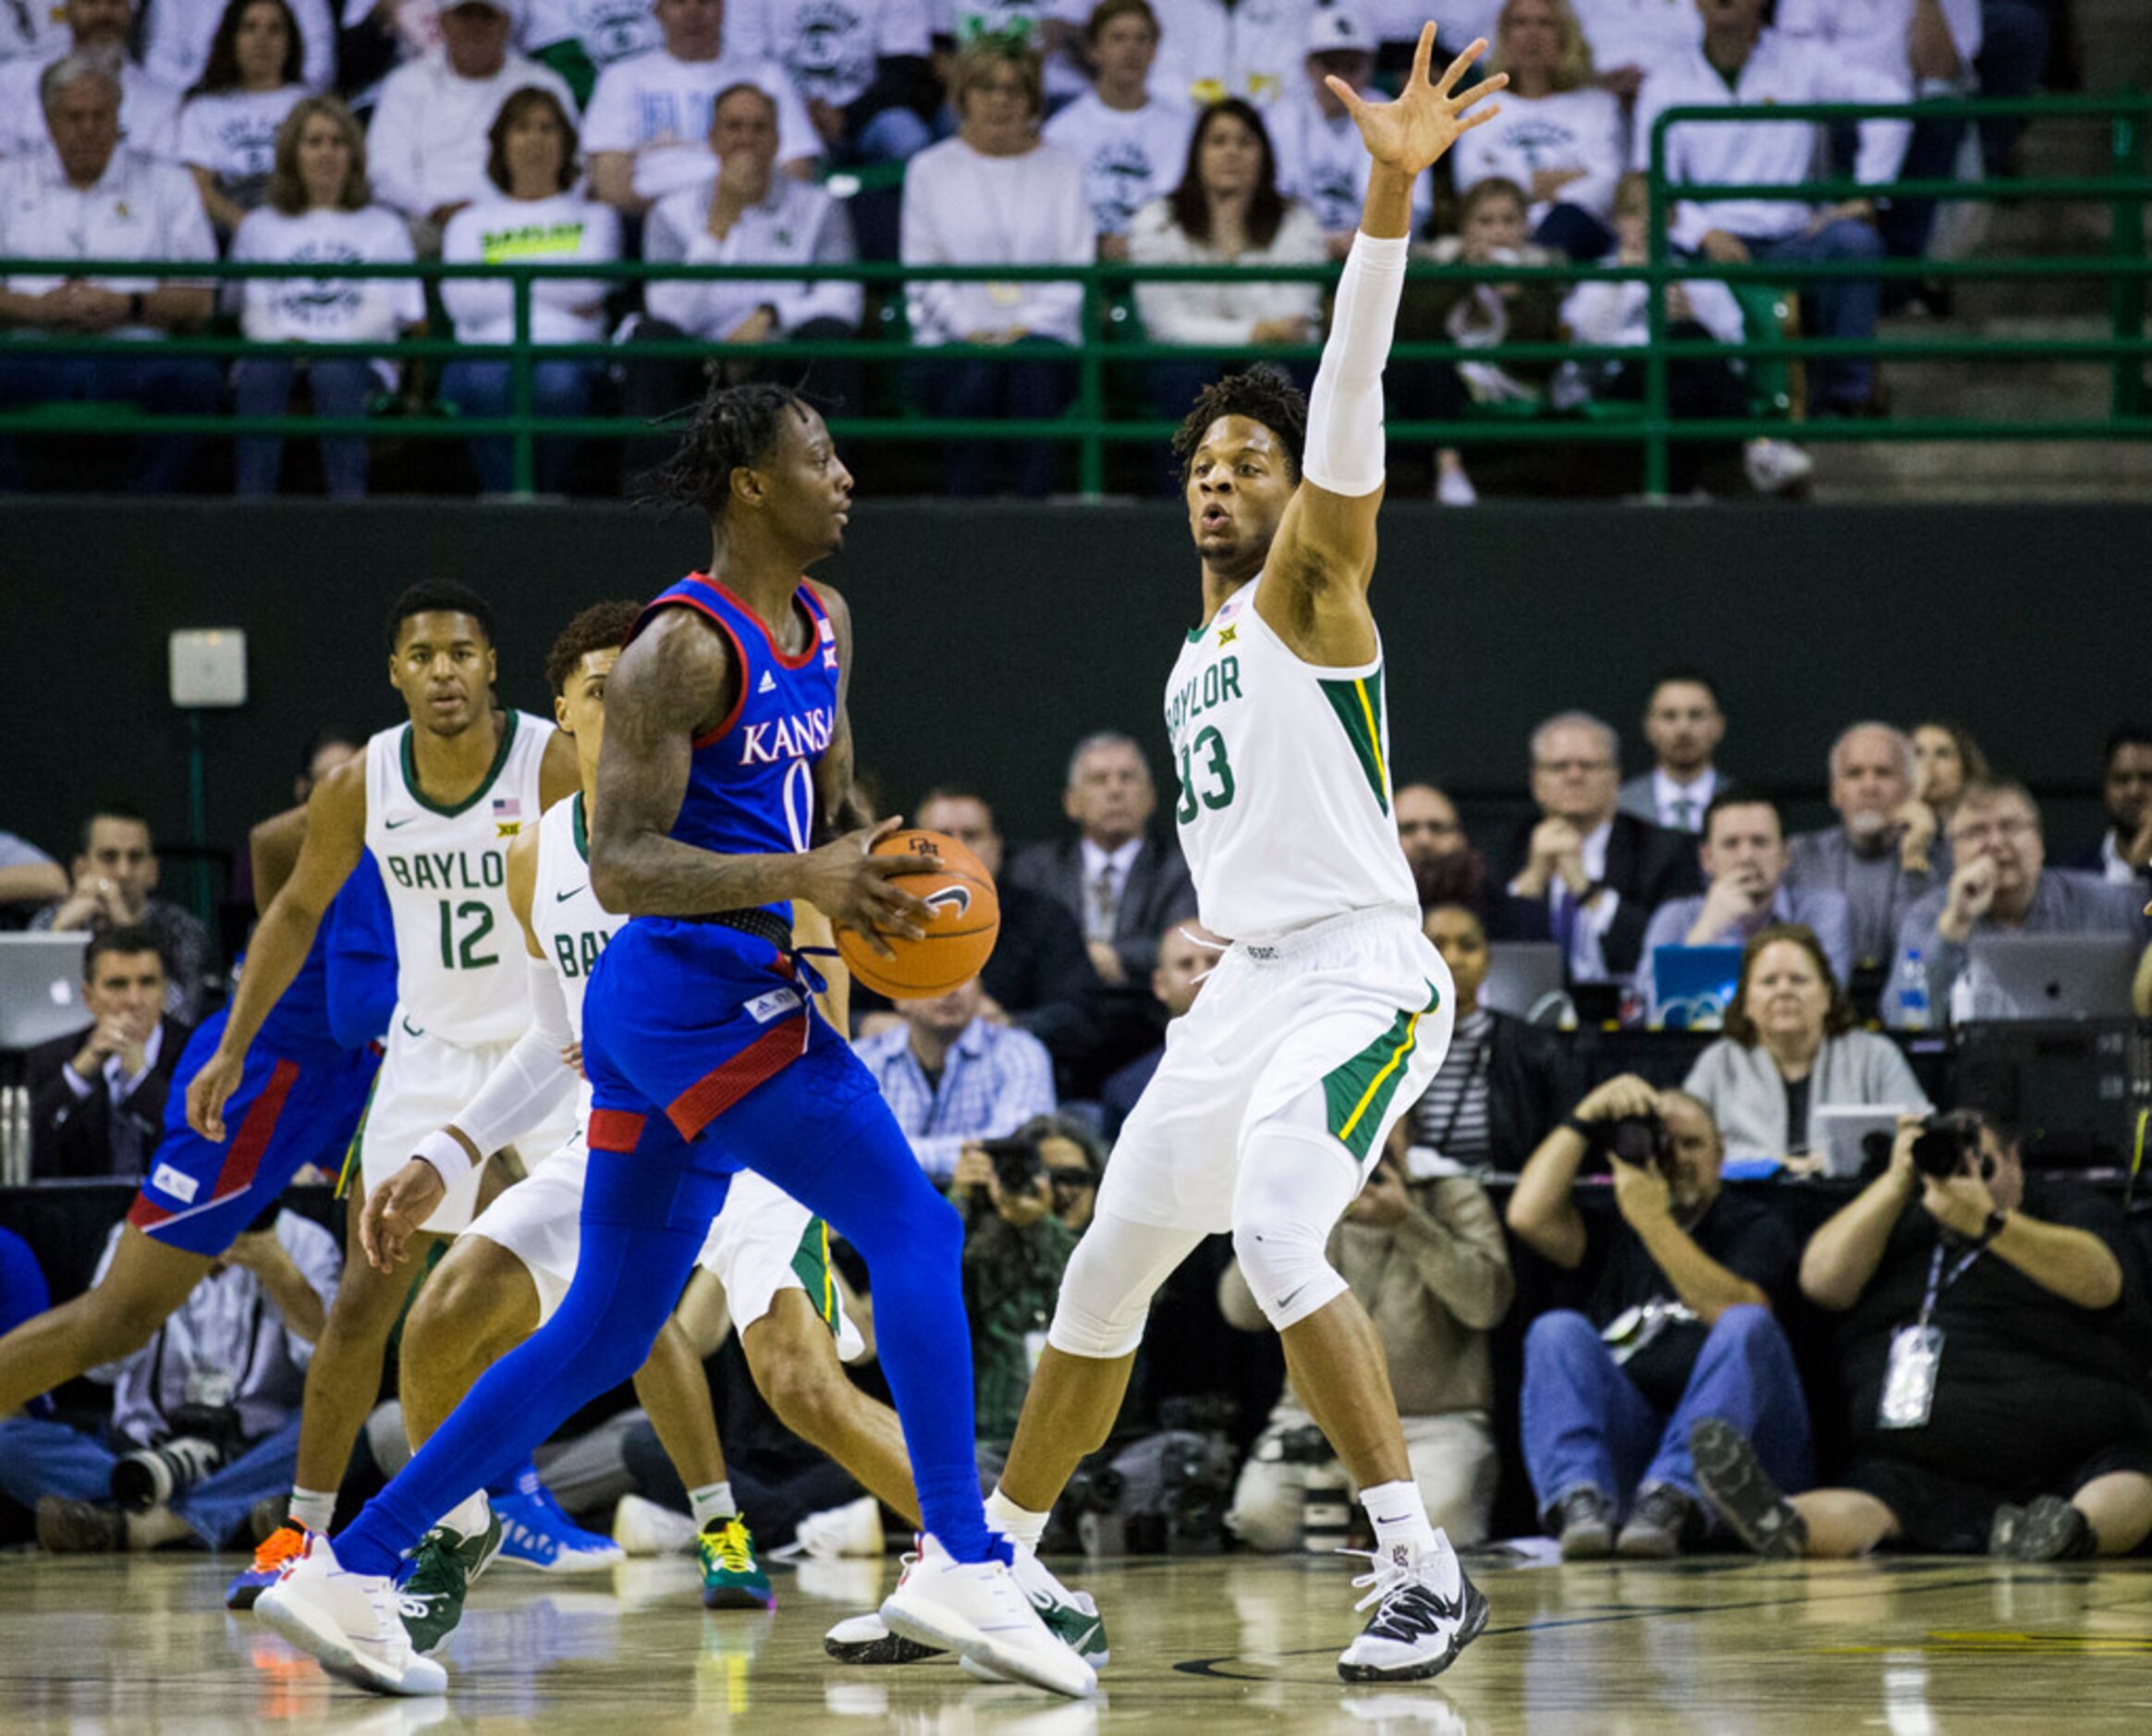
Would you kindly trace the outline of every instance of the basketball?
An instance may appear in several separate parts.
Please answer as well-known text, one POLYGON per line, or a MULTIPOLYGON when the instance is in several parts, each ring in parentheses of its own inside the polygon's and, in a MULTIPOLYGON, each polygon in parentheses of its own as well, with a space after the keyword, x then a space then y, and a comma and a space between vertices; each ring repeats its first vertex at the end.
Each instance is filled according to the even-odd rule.
POLYGON ((882 936, 895 957, 880 957, 855 931, 841 931, 838 937, 839 955, 856 981, 893 999, 921 999, 943 994, 977 974, 990 957, 997 937, 1000 919, 997 895, 991 876, 975 855, 956 839, 936 832, 913 829, 895 831, 874 846, 874 855, 937 853, 943 866, 938 870, 902 877, 899 885, 934 908, 935 913, 923 938, 913 940, 888 934, 882 936))

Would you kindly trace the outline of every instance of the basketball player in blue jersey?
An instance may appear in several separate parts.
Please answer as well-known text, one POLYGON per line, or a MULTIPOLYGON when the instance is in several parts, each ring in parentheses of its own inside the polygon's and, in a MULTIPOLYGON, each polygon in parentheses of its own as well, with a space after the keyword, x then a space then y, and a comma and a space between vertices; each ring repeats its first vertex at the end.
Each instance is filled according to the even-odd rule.
MULTIPOLYGON (((502 887, 507 841, 577 786, 573 746, 544 720, 495 711, 491 695, 497 673, 490 608, 462 585, 431 581, 407 589, 389 612, 387 675, 408 709, 408 723, 373 737, 361 755, 327 774, 310 795, 298 862, 263 916, 220 1042, 186 1093, 187 1118, 199 1136, 238 1152, 241 1128, 225 1107, 249 1066, 259 1030, 312 947, 326 911, 365 852, 378 862, 397 941, 397 1008, 360 1143, 361 1168, 379 1180, 406 1161, 417 1139, 456 1110, 528 1021, 527 986, 502 887)), ((366 1265, 359 1235, 363 1189, 351 1199, 345 1274, 307 1372, 297 1474, 287 1529, 264 1548, 280 1559, 298 1546, 300 1532, 326 1530, 357 1434, 378 1391, 386 1340, 410 1290, 410 1274, 380 1275, 366 1265)), ((421 1250, 468 1223, 476 1186, 430 1218, 421 1250)), ((275 1564, 273 1560, 234 1583, 231 1602, 243 1608, 275 1564)))
POLYGON ((1398 848, 1390 804, 1380 640, 1367 600, 1385 473, 1382 380, 1406 264, 1412 188, 1461 134, 1496 111, 1463 112, 1507 81, 1498 75, 1452 97, 1482 41, 1432 81, 1433 23, 1426 25, 1398 100, 1371 103, 1333 77, 1372 160, 1361 226, 1346 263, 1311 401, 1271 373, 1231 376, 1204 393, 1176 440, 1202 580, 1202 618, 1177 655, 1165 708, 1183 786, 1176 817, 1205 928, 1234 938, 1193 1011, 1175 1022, 1161 1066, 1121 1132, 1089 1230, 1069 1264, 1045 1351, 988 1513, 1020 1547, 1034 1542, 1079 1460, 1104 1442, 1120 1405, 1153 1293, 1203 1237, 1229 1229, 1241 1269, 1283 1345, 1292 1384, 1356 1485, 1376 1534, 1373 1571, 1357 1581, 1375 1613, 1338 1662, 1346 1681, 1407 1680, 1439 1673, 1486 1624, 1487 1606, 1427 1515, 1413 1478, 1379 1342, 1363 1308, 1324 1253, 1332 1229, 1379 1158, 1386 1133, 1437 1070, 1453 1021, 1448 971, 1420 933, 1414 885, 1398 848))
POLYGON ((446 1671, 413 1652, 395 1606, 391 1575, 428 1528, 593 1396, 634 1373, 673 1305, 737 1169, 753 1168, 851 1241, 870 1267, 885 1370, 898 1403, 925 1528, 916 1554, 880 1612, 891 1631, 997 1674, 1077 1697, 1094 1691, 1093 1669, 1048 1630, 984 1520, 974 1473, 970 1343, 960 1288, 961 1225, 925 1176, 866 1070, 809 1004, 814 974, 792 951, 790 901, 801 899, 881 948, 883 935, 921 938, 928 907, 897 884, 909 864, 869 850, 892 825, 858 830, 845 691, 850 670, 850 613, 837 593, 801 575, 841 545, 852 486, 820 416, 786 389, 753 385, 712 391, 663 477, 667 495, 707 512, 715 544, 709 576, 692 575, 655 599, 612 673, 590 848, 591 884, 605 909, 632 917, 600 958, 586 992, 583 1058, 593 1094, 577 1273, 553 1319, 480 1378, 462 1405, 333 1546, 320 1537, 256 1607, 265 1621, 341 1677, 377 1693, 440 1693, 446 1671))
MULTIPOLYGON (((269 1014, 227 1103, 235 1137, 226 1145, 195 1135, 184 1119, 185 1089, 220 1046, 228 1014, 221 1009, 199 1028, 177 1064, 163 1133, 104 1278, 95 1288, 21 1325, 0 1340, 0 1416, 94 1366, 116 1361, 147 1344, 238 1235, 272 1204, 297 1169, 310 1162, 335 1165, 361 1119, 376 1069, 394 971, 393 958, 342 960, 345 980, 332 989, 331 937, 325 931, 269 1014), (335 1000, 338 990, 352 1009, 340 1028, 335 1000)), ((256 897, 268 902, 290 871, 299 831, 288 814, 256 826, 251 839, 256 897)), ((360 932, 375 929, 382 916, 379 883, 361 879, 338 898, 336 910, 360 932)))
MULTIPOLYGON (((516 1143, 545 1119, 550 1101, 577 1095, 582 1001, 590 972, 623 923, 592 896, 587 854, 609 677, 642 611, 635 603, 611 602, 583 609, 558 636, 545 661, 557 726, 575 741, 583 787, 509 847, 507 888, 529 957, 533 1024, 449 1127, 427 1138, 414 1158, 370 1196, 361 1228, 370 1260, 387 1270, 404 1259, 410 1234, 483 1152, 516 1143)), ((845 1377, 838 1345, 864 1350, 828 1278, 826 1228, 752 1172, 737 1177, 698 1263, 718 1279, 754 1380, 786 1425, 845 1466, 881 1500, 918 1520, 898 1419, 845 1377)), ((483 1210, 428 1278, 406 1322, 400 1347, 404 1423, 414 1450, 438 1427, 480 1374, 549 1319, 573 1280, 588 1149, 579 1132, 483 1210)), ((666 1320, 634 1386, 694 1509, 706 1607, 770 1608, 776 1597, 731 1494, 705 1374, 677 1321, 666 1320)), ((398 1607, 417 1651, 434 1654, 459 1621, 466 1589, 499 1528, 481 1494, 428 1531, 398 1588, 398 1607)), ((795 924, 828 931, 813 906, 800 905, 795 924)), ((843 1009, 824 1009, 841 1027, 843 1009)))

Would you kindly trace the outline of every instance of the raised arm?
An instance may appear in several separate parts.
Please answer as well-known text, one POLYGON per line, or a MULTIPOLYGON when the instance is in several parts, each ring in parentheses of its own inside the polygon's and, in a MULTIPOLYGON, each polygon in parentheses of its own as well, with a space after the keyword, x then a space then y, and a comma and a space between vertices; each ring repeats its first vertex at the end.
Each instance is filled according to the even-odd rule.
POLYGON ((1912 1143, 1925 1121, 1920 1115, 1900 1115, 1897 1134, 1887 1169, 1816 1231, 1804 1250, 1799 1265, 1799 1288, 1817 1307, 1841 1313, 1853 1305, 1879 1265, 1893 1229, 1918 1187, 1918 1176, 1912 1160, 1912 1143))
POLYGON ((258 923, 219 1048, 189 1086, 188 1120, 201 1136, 220 1143, 225 1136, 221 1106, 238 1081, 249 1047, 265 1017, 302 967, 328 906, 358 862, 364 846, 366 760, 362 755, 332 771, 316 787, 308 803, 305 834, 294 866, 258 923))
MULTIPOLYGON (((1316 640, 1361 641, 1334 646, 1350 661, 1373 650, 1364 601, 1376 550, 1375 523, 1385 478, 1382 381, 1405 273, 1413 183, 1466 131, 1499 112, 1491 106, 1468 116, 1464 112, 1507 82, 1498 73, 1459 96, 1450 94, 1486 43, 1477 40, 1434 81, 1429 73, 1437 27, 1423 28, 1409 81, 1394 102, 1369 101, 1335 78, 1327 82, 1351 112, 1373 163, 1361 224, 1338 287, 1331 327, 1310 400, 1302 485, 1287 508, 1269 567, 1298 597, 1280 597, 1264 617, 1284 632, 1289 618, 1316 617, 1316 640)), ((1307 638, 1304 630, 1288 632, 1289 642, 1307 638)))
POLYGON ((590 846, 593 887, 604 906, 617 914, 689 915, 744 909, 803 897, 841 927, 852 928, 874 942, 877 930, 918 939, 932 913, 924 903, 892 884, 898 876, 933 865, 923 859, 870 856, 871 843, 896 823, 844 835, 813 852, 723 856, 669 837, 685 795, 695 739, 726 714, 739 676, 722 636, 685 610, 663 611, 625 650, 607 684, 605 733, 590 846))

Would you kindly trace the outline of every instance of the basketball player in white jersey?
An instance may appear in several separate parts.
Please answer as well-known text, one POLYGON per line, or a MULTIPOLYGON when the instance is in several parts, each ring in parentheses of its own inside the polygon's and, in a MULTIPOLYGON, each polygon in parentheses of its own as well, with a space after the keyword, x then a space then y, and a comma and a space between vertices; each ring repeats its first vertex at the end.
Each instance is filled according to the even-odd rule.
MULTIPOLYGON (((414 1451, 434 1431, 481 1373, 550 1318, 574 1279, 585 1168, 589 1090, 569 1058, 580 1051, 583 991, 589 972, 624 920, 601 907, 590 886, 587 841, 602 741, 605 681, 643 605, 617 601, 586 608, 561 632, 546 660, 559 728, 574 741, 582 787, 508 847, 507 894, 527 957, 532 1025, 452 1122, 418 1143, 414 1157, 369 1196, 360 1230, 370 1261, 392 1271, 408 1256, 413 1231, 486 1152, 523 1142, 564 1100, 576 1106, 578 1127, 568 1142, 482 1211, 432 1273, 406 1324, 402 1343, 404 1420, 414 1451)), ((879 1498, 917 1522, 916 1500, 897 1415, 850 1385, 838 1361, 864 1349, 838 1302, 825 1225, 763 1177, 745 1171, 735 1181, 698 1263, 718 1278, 757 1384, 787 1426, 844 1464, 879 1498)), ((730 1493, 705 1375, 677 1322, 667 1321, 636 1380, 636 1391, 691 1499, 708 1608, 769 1608, 776 1599, 730 1493)), ((469 1582, 485 1563, 499 1523, 479 1492, 445 1518, 420 1546, 397 1602, 415 1650, 432 1655, 456 1625, 469 1582)))
MULTIPOLYGON (((206 1139, 226 1138, 222 1109, 262 1020, 298 971, 326 908, 366 849, 374 852, 391 909, 398 956, 397 1007, 361 1142, 361 1164, 369 1183, 385 1180, 475 1092, 531 1020, 527 976, 506 888, 506 853, 515 836, 578 787, 573 744, 542 718, 493 709, 496 667, 491 608, 469 590, 446 581, 410 587, 391 610, 389 676, 409 707, 410 722, 373 736, 363 755, 324 777, 311 795, 300 861, 259 923, 219 1048, 188 1090, 189 1122, 206 1139)), ((365 1188, 353 1190, 344 1278, 308 1370, 290 1518, 263 1551, 326 1531, 353 1443, 378 1390, 385 1341, 411 1286, 410 1270, 385 1276, 364 1261, 359 1230, 365 1188)), ((414 1253, 468 1226, 476 1205, 476 1168, 445 1197, 414 1239, 414 1253)), ((277 1565, 261 1560, 233 1586, 232 1600, 245 1606, 277 1565)), ((533 1150, 550 1150, 567 1135, 573 1109, 565 1105, 556 1131, 533 1150)))
POLYGON ((1413 1480, 1379 1343, 1366 1314, 1323 1253, 1331 1229, 1380 1156, 1388 1129, 1437 1072, 1454 1020, 1449 972, 1419 931, 1415 892, 1392 821, 1381 644, 1367 601, 1385 471, 1381 381, 1404 275, 1412 185, 1463 131, 1494 114, 1463 112, 1506 81, 1498 76, 1452 97, 1482 41, 1430 81, 1435 25, 1423 29, 1410 80, 1395 103, 1368 102, 1333 78, 1373 159, 1368 189, 1302 431, 1300 395, 1266 373, 1231 377, 1204 392, 1176 440, 1202 574, 1202 615, 1172 669, 1165 710, 1182 789, 1176 816, 1204 927, 1234 938, 1192 1011, 1171 1025, 1165 1058, 1117 1143, 1089 1231, 1069 1265, 1045 1352, 988 1516, 995 1527, 1033 1545, 1080 1457, 1102 1445, 1119 1409, 1153 1291, 1205 1234, 1230 1229, 1242 1271, 1283 1343, 1291 1382, 1355 1484, 1376 1534, 1373 1571, 1357 1581, 1376 1612, 1338 1664, 1347 1681, 1406 1680, 1439 1673, 1486 1622, 1486 1605, 1426 1514, 1413 1480))

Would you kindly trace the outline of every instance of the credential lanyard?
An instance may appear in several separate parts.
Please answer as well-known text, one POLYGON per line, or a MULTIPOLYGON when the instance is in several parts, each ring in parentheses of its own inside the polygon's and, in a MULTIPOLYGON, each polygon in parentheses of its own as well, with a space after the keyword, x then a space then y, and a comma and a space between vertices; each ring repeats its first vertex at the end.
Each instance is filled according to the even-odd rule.
POLYGON ((1937 1302, 1940 1295, 1955 1283, 1984 1252, 1976 1246, 1965 1253, 1945 1277, 1943 1269, 1944 1249, 1939 1241, 1933 1250, 1926 1290, 1917 1325, 1924 1327, 1929 1324, 1937 1302))

